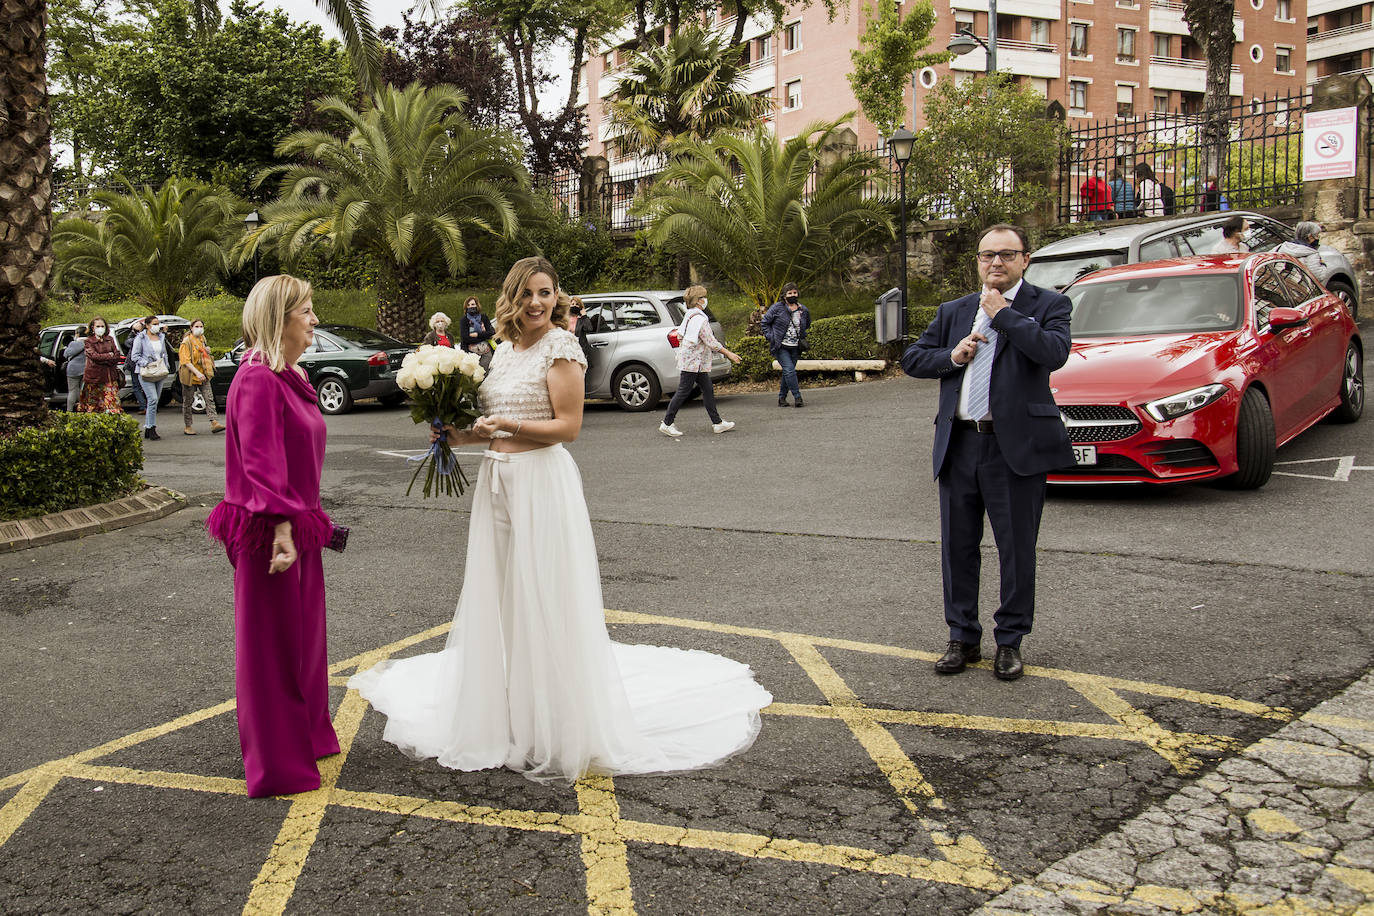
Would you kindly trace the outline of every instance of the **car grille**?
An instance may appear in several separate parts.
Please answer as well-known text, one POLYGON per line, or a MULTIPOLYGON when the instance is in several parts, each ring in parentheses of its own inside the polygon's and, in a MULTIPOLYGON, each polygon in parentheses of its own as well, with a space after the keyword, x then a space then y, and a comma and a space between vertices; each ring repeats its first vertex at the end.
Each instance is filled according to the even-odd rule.
POLYGON ((1201 443, 1194 440, 1176 440, 1162 443, 1146 452, 1158 465, 1183 470, 1192 470, 1217 467, 1217 462, 1213 454, 1201 443))
POLYGON ((1066 426, 1071 442, 1082 443, 1119 441, 1131 437, 1141 430, 1141 425, 1135 414, 1127 408, 1116 405, 1061 405, 1060 409, 1066 420, 1066 426))
POLYGON ((1099 454, 1097 464, 1089 466, 1072 466, 1051 472, 1057 477, 1090 476, 1112 475, 1145 478, 1152 478, 1156 476, 1128 457, 1114 454, 1099 454))

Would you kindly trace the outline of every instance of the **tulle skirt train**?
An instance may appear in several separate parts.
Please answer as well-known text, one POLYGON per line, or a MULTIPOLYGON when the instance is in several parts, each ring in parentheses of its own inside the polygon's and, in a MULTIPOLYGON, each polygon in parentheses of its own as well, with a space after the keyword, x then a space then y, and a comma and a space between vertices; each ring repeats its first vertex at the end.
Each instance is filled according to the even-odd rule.
POLYGON ((521 453, 485 452, 475 486, 463 586, 452 628, 443 651, 382 663, 348 682, 389 718, 383 737, 411 756, 463 771, 506 766, 536 781, 573 781, 585 773, 632 774, 664 773, 713 766, 751 746, 760 729, 759 710, 772 701, 748 666, 708 652, 612 642, 605 627, 598 561, 579 471, 569 452, 560 445, 521 453))

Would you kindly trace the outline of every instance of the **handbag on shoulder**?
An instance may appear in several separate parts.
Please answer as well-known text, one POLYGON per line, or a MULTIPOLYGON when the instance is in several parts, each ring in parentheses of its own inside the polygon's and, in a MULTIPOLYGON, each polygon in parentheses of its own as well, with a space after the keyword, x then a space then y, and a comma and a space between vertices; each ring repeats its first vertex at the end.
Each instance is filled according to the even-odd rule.
POLYGON ((169 368, 165 358, 159 358, 151 361, 144 365, 139 374, 141 378, 150 382, 160 381, 169 375, 169 368))

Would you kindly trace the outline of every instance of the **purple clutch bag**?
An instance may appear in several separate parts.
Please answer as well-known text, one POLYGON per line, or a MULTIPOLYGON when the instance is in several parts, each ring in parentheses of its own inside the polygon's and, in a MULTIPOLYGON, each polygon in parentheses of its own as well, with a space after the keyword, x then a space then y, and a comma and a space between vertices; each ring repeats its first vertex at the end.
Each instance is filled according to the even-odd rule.
POLYGON ((345 550, 350 530, 348 526, 334 525, 329 540, 325 546, 329 549, 339 552, 343 552, 345 550))

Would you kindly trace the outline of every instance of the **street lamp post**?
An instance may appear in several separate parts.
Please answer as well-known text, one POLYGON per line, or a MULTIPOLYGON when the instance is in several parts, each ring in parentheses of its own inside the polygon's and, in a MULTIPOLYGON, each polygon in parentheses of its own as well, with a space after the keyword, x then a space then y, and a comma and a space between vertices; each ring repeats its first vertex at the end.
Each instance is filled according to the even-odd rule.
MULTIPOLYGON (((244 223, 246 231, 250 233, 258 229, 262 222, 258 212, 254 210, 244 217, 244 223)), ((258 282, 259 276, 258 246, 255 243, 253 256, 254 286, 258 282)))
POLYGON ((900 236, 899 240, 900 256, 900 279, 901 303, 898 327, 899 338, 904 345, 907 336, 908 318, 907 290, 908 286, 907 216, 906 207, 906 169, 913 150, 915 134, 900 126, 888 139, 888 146, 898 164, 900 189, 900 236))
POLYGON ((986 42, 979 38, 968 28, 958 30, 948 43, 947 50, 957 55, 968 53, 978 46, 982 46, 986 52, 986 73, 990 75, 997 71, 997 7, 996 0, 989 0, 988 41, 986 42))

